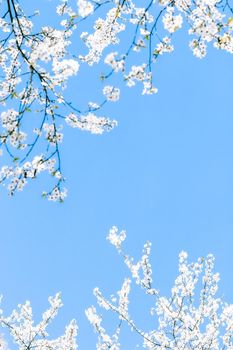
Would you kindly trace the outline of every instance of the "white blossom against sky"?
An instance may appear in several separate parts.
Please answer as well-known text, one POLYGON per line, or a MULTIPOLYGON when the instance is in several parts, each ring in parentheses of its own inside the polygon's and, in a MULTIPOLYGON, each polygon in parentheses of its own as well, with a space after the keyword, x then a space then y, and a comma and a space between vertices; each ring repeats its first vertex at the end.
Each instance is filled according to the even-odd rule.
MULTIPOLYGON (((187 35, 180 31, 174 41, 175 51, 170 55, 164 55, 157 65, 155 73, 157 94, 150 96, 141 96, 141 87, 126 88, 122 83, 120 100, 106 107, 106 114, 118 121, 118 126, 108 134, 98 135, 83 133, 67 127, 64 134, 62 154, 69 195, 63 204, 49 202, 37 196, 44 188, 44 175, 35 183, 29 184, 22 193, 17 193, 15 197, 9 199, 6 190, 0 188, 0 205, 1 221, 0 232, 1 292, 4 296, 3 307, 9 311, 19 303, 23 303, 27 299, 31 300, 35 315, 39 315, 47 306, 47 297, 61 290, 64 305, 56 322, 54 333, 58 335, 71 318, 76 318, 79 325, 79 349, 95 348, 95 337, 83 311, 94 302, 92 291, 97 285, 107 296, 120 289, 127 272, 120 258, 106 240, 106 235, 112 224, 128 231, 126 246, 132 255, 139 255, 145 240, 152 241, 152 260, 155 286, 166 293, 172 285, 177 271, 177 257, 181 250, 188 251, 192 260, 212 252, 216 258, 216 269, 221 275, 221 291, 228 301, 232 303, 233 234, 233 126, 232 109, 233 89, 232 55, 211 48, 203 61, 193 57, 189 47, 187 35)), ((97 85, 102 93, 104 85, 96 78, 101 69, 95 66, 90 69, 82 65, 79 69, 80 80, 73 79, 68 91, 70 100, 89 100, 89 95, 97 96, 97 85)), ((143 309, 134 312, 144 320, 143 309)), ((42 0, 43 5, 47 5, 47 0, 42 0)), ((47 16, 52 15, 46 10, 47 16)))

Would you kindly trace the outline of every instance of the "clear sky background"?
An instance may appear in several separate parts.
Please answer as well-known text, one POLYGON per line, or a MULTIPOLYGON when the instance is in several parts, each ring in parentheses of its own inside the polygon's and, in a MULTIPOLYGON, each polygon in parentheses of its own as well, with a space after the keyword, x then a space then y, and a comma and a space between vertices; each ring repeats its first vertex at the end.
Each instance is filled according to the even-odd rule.
MULTIPOLYGON (((67 128, 62 149, 63 169, 66 175, 69 194, 64 204, 55 204, 40 198, 40 191, 46 187, 46 177, 31 184, 13 198, 8 198, 6 191, 1 188, 0 193, 1 223, 0 237, 1 291, 4 295, 3 306, 7 312, 27 299, 31 300, 37 320, 47 305, 47 297, 62 290, 64 306, 54 325, 52 335, 60 334, 65 324, 74 317, 78 320, 80 349, 95 349, 95 338, 83 310, 95 302, 91 292, 96 285, 108 296, 118 290, 128 272, 115 250, 105 239, 109 229, 113 224, 129 232, 125 246, 129 253, 139 259, 143 243, 147 240, 152 241, 152 259, 155 286, 167 294, 177 272, 177 257, 180 250, 186 250, 192 260, 211 252, 216 256, 216 269, 221 275, 221 293, 232 303, 233 281, 232 277, 233 263, 233 108, 233 84, 232 55, 211 49, 204 61, 194 58, 188 47, 187 37, 178 32, 175 53, 162 57, 156 67, 155 80, 160 92, 154 96, 141 96, 139 88, 123 88, 120 103, 109 105, 104 112, 119 121, 118 127, 110 133, 98 136, 67 128)), ((82 66, 78 80, 72 81, 69 93, 70 100, 81 101, 96 93, 95 77, 99 69, 82 66)), ((132 311, 139 319, 147 321, 148 313, 138 293, 138 304, 132 305, 132 311)), ((48 1, 42 0, 43 7, 48 1)))

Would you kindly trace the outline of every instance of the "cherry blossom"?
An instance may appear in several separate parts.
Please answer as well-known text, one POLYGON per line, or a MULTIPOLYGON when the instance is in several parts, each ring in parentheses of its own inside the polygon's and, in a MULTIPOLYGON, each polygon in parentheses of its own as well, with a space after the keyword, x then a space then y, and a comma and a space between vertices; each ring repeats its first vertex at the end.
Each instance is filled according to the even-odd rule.
MULTIPOLYGON (((204 258, 199 258, 194 262, 189 262, 187 252, 181 251, 179 255, 177 276, 171 288, 170 295, 165 296, 160 293, 158 286, 154 286, 152 275, 152 268, 150 255, 151 251, 151 242, 146 242, 143 248, 141 258, 137 261, 123 250, 126 237, 126 231, 121 231, 114 225, 107 234, 107 240, 114 246, 124 262, 129 272, 129 277, 124 278, 122 285, 116 293, 107 298, 98 287, 94 288, 93 293, 96 299, 97 305, 92 305, 85 310, 86 316, 98 337, 96 345, 96 350, 119 350, 125 348, 124 342, 125 328, 129 327, 131 331, 130 335, 135 337, 135 346, 149 350, 208 349, 218 350, 223 349, 232 349, 233 315, 233 305, 226 302, 218 294, 218 288, 220 277, 214 270, 214 256, 210 253, 204 258), (146 317, 150 315, 153 322, 143 322, 139 325, 132 315, 136 307, 144 303, 143 294, 134 293, 134 287, 139 287, 146 298, 150 299, 151 303, 146 303, 149 307, 146 317), (115 318, 111 317, 111 325, 106 313, 112 313, 115 318), (133 300, 141 295, 142 300, 133 300)), ((32 350, 36 348, 42 350, 76 350, 78 346, 76 341, 78 327, 74 319, 66 326, 64 334, 56 339, 49 337, 47 328, 57 315, 59 310, 62 306, 61 294, 57 293, 54 297, 49 297, 50 308, 43 313, 41 319, 38 323, 34 322, 31 304, 28 300, 13 310, 9 316, 5 316, 5 312, 1 308, 0 315, 3 335, 0 339, 0 345, 2 349, 9 349, 3 337, 7 330, 20 350, 32 350)))
MULTIPOLYGON (((49 302, 50 306, 48 310, 43 313, 40 323, 34 324, 32 308, 30 303, 28 300, 23 304, 19 304, 17 309, 13 310, 10 316, 1 316, 1 322, 2 326, 8 329, 11 335, 13 340, 18 346, 19 350, 32 349, 37 348, 35 349, 46 350, 44 349, 56 350, 60 349, 65 350, 76 350, 77 348, 76 337, 78 328, 75 320, 73 320, 66 326, 64 334, 56 339, 48 339, 49 333, 48 335, 47 328, 49 325, 57 315, 59 310, 62 306, 61 296, 59 292, 53 297, 49 297, 49 302)), ((1 347, 4 349, 8 348, 3 339, 2 342, 0 339, 1 347)))
POLYGON ((40 174, 40 169, 34 169, 34 177, 30 176, 24 171, 26 162, 33 162, 34 157, 42 157, 45 170, 54 178, 53 188, 44 191, 43 195, 49 199, 62 201, 66 194, 60 149, 63 138, 62 125, 67 124, 74 128, 98 134, 111 130, 118 124, 101 110, 109 102, 119 101, 121 84, 124 83, 131 88, 140 82, 142 89, 142 95, 158 93, 158 86, 154 80, 157 60, 163 55, 172 53, 175 49, 172 38, 180 30, 187 31, 190 36, 189 46, 196 57, 204 59, 210 46, 233 54, 233 8, 230 1, 206 0, 146 0, 143 4, 137 0, 55 0, 48 5, 54 8, 54 18, 58 19, 57 24, 46 23, 40 12, 40 4, 36 2, 34 13, 26 13, 24 9, 26 0, 2 0, 0 14, 0 149, 2 164, 0 182, 8 188, 12 196, 16 191, 22 190, 29 180, 40 174), (77 101, 69 101, 69 79, 78 79, 82 64, 89 66, 99 63, 101 72, 100 78, 105 83, 100 92, 100 100, 96 102, 87 101, 85 109, 78 106, 83 104, 77 95, 77 101), (53 160, 54 170, 45 167, 46 162, 53 160), (29 115, 32 125, 28 122, 29 115))
MULTIPOLYGON (((157 288, 153 288, 152 269, 150 262, 150 253, 151 245, 148 241, 144 246, 142 256, 138 262, 134 263, 134 259, 125 253, 122 245, 126 238, 126 231, 120 231, 115 226, 110 229, 107 239, 114 245, 118 252, 122 256, 127 267, 130 271, 132 278, 128 278, 124 281, 121 289, 116 296, 105 297, 97 287, 94 291, 99 307, 107 312, 114 312, 118 319, 116 331, 112 336, 108 334, 106 328, 102 325, 104 318, 102 310, 101 317, 97 309, 93 306, 87 310, 89 320, 98 336, 97 349, 121 349, 122 338, 120 334, 124 324, 129 326, 135 335, 138 348, 155 349, 217 349, 232 349, 233 311, 233 306, 225 302, 217 295, 219 279, 219 274, 214 272, 214 257, 211 253, 205 258, 199 258, 193 263, 188 263, 188 254, 182 250, 179 257, 178 275, 175 280, 169 297, 162 296, 157 288), (152 301, 150 312, 152 318, 156 319, 154 323, 157 326, 153 329, 146 329, 146 325, 139 327, 130 314, 130 291, 133 280, 139 285, 152 301), (113 343, 117 333, 117 344, 113 343), (97 320, 101 321, 97 328, 97 320)), ((131 299, 132 307, 135 307, 135 301, 131 299)))

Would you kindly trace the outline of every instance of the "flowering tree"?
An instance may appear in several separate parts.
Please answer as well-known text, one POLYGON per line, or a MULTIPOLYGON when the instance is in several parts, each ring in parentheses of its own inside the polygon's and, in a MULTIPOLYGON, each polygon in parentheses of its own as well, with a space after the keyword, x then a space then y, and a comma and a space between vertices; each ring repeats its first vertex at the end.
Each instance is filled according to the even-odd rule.
MULTIPOLYGON (((120 232, 114 226, 110 231, 107 238, 116 248, 123 259, 131 274, 131 279, 127 278, 123 283, 121 290, 114 296, 109 298, 104 297, 98 288, 93 289, 99 307, 108 311, 115 313, 118 320, 114 334, 109 335, 102 324, 103 318, 93 306, 86 310, 86 315, 98 335, 97 350, 117 350, 121 348, 121 331, 124 324, 128 325, 144 348, 151 350, 209 349, 211 350, 232 349, 233 323, 233 305, 225 302, 216 295, 218 288, 219 274, 213 272, 214 262, 214 255, 208 255, 206 259, 200 258, 194 263, 187 263, 187 253, 182 251, 179 256, 179 273, 171 290, 171 295, 167 297, 161 296, 159 291, 153 287, 151 264, 149 260, 151 245, 148 241, 144 246, 141 259, 135 263, 133 258, 123 252, 122 244, 126 237, 125 231, 120 232), (143 329, 137 325, 130 315, 129 306, 129 295, 133 279, 152 301, 151 313, 155 326, 151 329, 143 329)), ((76 338, 77 334, 77 326, 74 320, 67 326, 64 335, 54 340, 47 339, 48 334, 46 330, 49 323, 53 320, 62 304, 60 293, 53 297, 49 297, 50 307, 42 316, 42 321, 34 326, 32 310, 29 302, 18 306, 18 309, 13 311, 11 315, 6 317, 1 313, 1 324, 9 330, 12 337, 20 350, 30 350, 34 349, 43 350, 77 350, 76 338)), ((0 342, 1 348, 7 349, 7 345, 2 338, 0 342)))
MULTIPOLYGON (((62 305, 60 292, 53 297, 49 297, 50 308, 43 313, 41 322, 36 325, 34 325, 32 309, 29 301, 22 305, 18 305, 18 309, 13 311, 9 317, 1 317, 1 321, 3 326, 8 328, 15 343, 18 345, 19 349, 47 349, 66 349, 73 350, 77 349, 76 339, 77 331, 77 326, 75 320, 72 320, 66 328, 64 335, 54 340, 47 339, 48 334, 47 332, 47 328, 51 321, 54 319, 62 305)), ((1 340, 1 348, 7 349, 7 345, 3 338, 1 340)))
POLYGON ((138 82, 143 84, 142 94, 152 94, 157 92, 153 79, 153 66, 164 53, 171 53, 174 49, 172 39, 175 32, 183 27, 192 37, 189 45, 195 56, 202 59, 206 54, 207 44, 212 43, 215 48, 233 53, 233 9, 230 0, 147 0, 142 8, 139 1, 125 0, 55 0, 49 5, 54 7, 54 13, 59 19, 57 26, 44 23, 37 10, 32 13, 25 13, 26 0, 0 0, 0 101, 1 107, 0 122, 0 149, 3 165, 0 171, 0 183, 6 184, 10 194, 23 189, 26 183, 46 171, 54 177, 55 181, 53 187, 42 194, 50 200, 64 200, 67 191, 63 188, 64 178, 61 167, 60 146, 63 136, 62 125, 67 124, 72 127, 98 134, 114 129, 117 122, 99 114, 100 109, 108 101, 118 101, 120 94, 119 87, 112 86, 111 80, 115 72, 119 74, 130 88, 138 82), (101 62, 105 64, 105 73, 101 75, 101 79, 107 82, 103 89, 103 99, 99 102, 89 102, 84 110, 68 98, 65 90, 71 77, 78 76, 80 64, 92 65, 101 62), (87 21, 89 25, 89 32, 83 24, 87 21), (82 45, 75 39, 80 38, 82 45))

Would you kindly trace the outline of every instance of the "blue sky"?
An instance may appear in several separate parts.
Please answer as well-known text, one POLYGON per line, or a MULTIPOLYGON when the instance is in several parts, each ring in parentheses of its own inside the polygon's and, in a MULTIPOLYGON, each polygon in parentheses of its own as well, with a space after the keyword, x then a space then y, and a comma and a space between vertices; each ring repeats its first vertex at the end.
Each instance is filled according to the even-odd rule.
MULTIPOLYGON (((4 296, 3 306, 8 311, 27 299, 31 300, 37 319, 47 305, 47 297, 62 290, 64 305, 52 334, 57 334, 70 318, 77 318, 80 330, 79 335, 80 349, 95 348, 95 337, 84 315, 84 309, 95 302, 91 290, 98 285, 107 296, 119 289, 124 278, 128 273, 118 255, 106 240, 106 234, 113 224, 128 231, 126 247, 130 254, 138 258, 143 244, 147 239, 152 242, 152 258, 155 286, 167 294, 177 271, 177 255, 182 250, 187 250, 192 260, 211 252, 216 256, 216 269, 221 275, 221 293, 232 302, 233 234, 233 179, 232 56, 212 49, 204 60, 195 59, 188 47, 187 37, 178 33, 175 53, 163 57, 156 66, 155 80, 160 93, 151 97, 142 97, 138 88, 129 89, 122 86, 121 102, 107 106, 104 113, 117 119, 119 123, 118 127, 110 133, 100 136, 96 136, 66 128, 62 152, 63 168, 66 175, 69 195, 64 204, 55 204, 42 199, 39 194, 45 186, 46 178, 42 178, 12 198, 8 198, 6 191, 1 188, 0 193, 1 223, 0 237, 1 291, 4 296)), ((97 68, 82 67, 78 81, 73 81, 69 94, 70 100, 82 100, 96 94, 94 81, 97 68)), ((141 307, 137 313, 143 318, 144 311, 141 307)))

